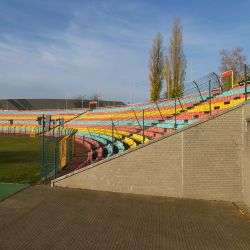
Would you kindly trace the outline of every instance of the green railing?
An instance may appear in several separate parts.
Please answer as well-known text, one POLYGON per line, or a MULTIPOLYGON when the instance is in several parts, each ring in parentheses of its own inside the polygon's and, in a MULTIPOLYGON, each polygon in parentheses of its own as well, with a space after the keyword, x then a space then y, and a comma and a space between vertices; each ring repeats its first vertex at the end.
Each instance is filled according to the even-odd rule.
POLYGON ((72 159, 74 154, 75 137, 73 136, 76 134, 77 130, 67 129, 61 130, 60 137, 57 133, 58 137, 54 136, 55 137, 49 136, 47 138, 45 133, 44 138, 44 145, 42 145, 41 154, 43 159, 41 159, 40 176, 40 181, 45 181, 49 179, 53 179, 56 178, 57 173, 61 171, 63 167, 67 165, 72 159), (65 164, 62 161, 63 156, 66 159, 65 164), (66 155, 65 157, 62 153, 65 149, 66 155), (68 148, 64 148, 63 143, 61 142, 65 141, 64 144, 68 148))

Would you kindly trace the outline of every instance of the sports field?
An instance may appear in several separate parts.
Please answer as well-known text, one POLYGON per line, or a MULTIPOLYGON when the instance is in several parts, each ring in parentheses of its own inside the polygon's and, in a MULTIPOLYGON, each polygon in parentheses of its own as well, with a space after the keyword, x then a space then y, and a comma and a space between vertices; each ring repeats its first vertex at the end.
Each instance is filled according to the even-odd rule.
POLYGON ((39 180, 40 176, 41 150, 41 138, 33 138, 21 136, 7 135, 0 135, 0 183, 8 183, 27 184, 31 184, 36 181, 39 180))

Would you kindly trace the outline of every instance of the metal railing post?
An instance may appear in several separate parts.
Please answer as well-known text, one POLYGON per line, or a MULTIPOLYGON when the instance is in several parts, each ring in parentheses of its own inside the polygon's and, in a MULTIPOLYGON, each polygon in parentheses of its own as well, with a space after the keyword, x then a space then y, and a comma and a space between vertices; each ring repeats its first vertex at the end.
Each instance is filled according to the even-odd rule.
POLYGON ((48 143, 46 143, 45 148, 45 180, 47 180, 47 175, 48 173, 47 168, 47 164, 48 150, 48 143))
POLYGON ((159 108, 157 104, 157 101, 155 102, 159 112, 161 116, 162 120, 164 120, 159 108))
POLYGON ((42 122, 42 169, 44 166, 44 115, 43 113, 42 122))
POLYGON ((245 101, 247 101, 247 83, 246 70, 246 63, 245 65, 245 101))
POLYGON ((221 90, 222 94, 223 93, 223 89, 220 81, 218 75, 214 72, 212 73, 216 76, 220 86, 221 90))
POLYGON ((60 116, 59 118, 59 138, 60 136, 60 116))
POLYGON ((182 109, 183 110, 184 110, 182 106, 178 96, 175 90, 173 88, 173 90, 175 94, 175 99, 177 97, 178 100, 182 109))
POLYGON ((174 128, 176 131, 176 93, 175 96, 175 128, 174 128))
POLYGON ((193 81, 195 84, 200 94, 201 98, 202 102, 203 100, 203 98, 201 93, 196 82, 194 81, 193 81))
POLYGON ((137 117, 136 114, 132 108, 130 109, 133 111, 139 125, 141 129, 142 129, 137 117))
POLYGON ((85 155, 84 142, 84 135, 83 138, 83 168, 84 166, 84 162, 85 158, 84 160, 85 155))
POLYGON ((119 138, 120 140, 120 136, 121 136, 118 132, 116 127, 111 117, 110 116, 110 120, 113 122, 114 126, 114 127, 119 138))
POLYGON ((114 153, 114 146, 113 133, 113 121, 112 124, 112 157, 114 153))
POLYGON ((87 126, 87 129, 89 133, 92 140, 93 140, 92 136, 87 126))
POLYGON ((209 80, 209 97, 210 105, 209 103, 210 111, 210 117, 211 115, 211 80, 209 80))
POLYGON ((53 122, 53 141, 54 139, 54 120, 53 122))
POLYGON ((144 139, 145 141, 144 136, 144 108, 143 111, 143 145, 144 143, 144 139))
POLYGON ((54 179, 56 179, 56 148, 54 148, 54 179))

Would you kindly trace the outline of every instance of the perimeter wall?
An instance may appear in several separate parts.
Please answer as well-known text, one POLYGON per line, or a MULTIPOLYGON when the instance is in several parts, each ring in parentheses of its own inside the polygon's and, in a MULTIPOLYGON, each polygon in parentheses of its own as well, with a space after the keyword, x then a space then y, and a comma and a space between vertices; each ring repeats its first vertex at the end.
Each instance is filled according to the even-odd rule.
POLYGON ((235 201, 244 201, 250 207, 250 156, 249 152, 250 142, 250 134, 247 130, 247 119, 250 119, 250 103, 246 102, 229 109, 157 139, 153 140, 149 142, 87 167, 52 181, 51 186, 58 186, 129 193, 143 194, 200 199, 235 201))

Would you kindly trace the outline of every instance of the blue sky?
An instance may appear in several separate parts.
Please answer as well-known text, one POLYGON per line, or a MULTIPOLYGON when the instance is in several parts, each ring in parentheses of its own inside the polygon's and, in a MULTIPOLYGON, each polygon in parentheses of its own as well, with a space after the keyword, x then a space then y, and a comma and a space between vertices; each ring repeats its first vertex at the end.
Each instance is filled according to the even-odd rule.
POLYGON ((148 101, 148 63, 152 40, 158 31, 162 34, 165 48, 165 54, 168 54, 169 38, 171 31, 174 17, 180 16, 183 29, 183 39, 184 51, 187 61, 187 82, 191 82, 191 57, 193 57, 193 78, 198 78, 213 71, 217 72, 220 61, 219 52, 222 48, 231 49, 235 46, 242 46, 244 55, 248 56, 250 52, 249 44, 250 38, 249 28, 250 24, 249 17, 250 1, 200 1, 196 0, 158 1, 82 1, 74 0, 70 1, 62 0, 1 0, 0 5, 0 99, 13 98, 66 98, 73 98, 83 93, 87 95, 100 91, 103 99, 114 100, 114 84, 115 86, 115 99, 128 103, 130 92, 130 79, 132 84, 133 103, 148 101))

